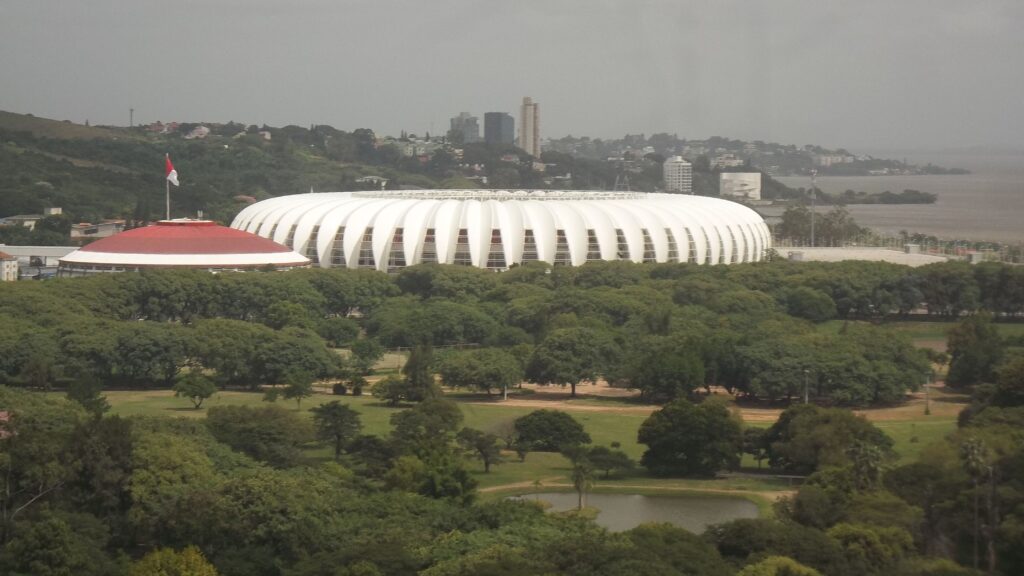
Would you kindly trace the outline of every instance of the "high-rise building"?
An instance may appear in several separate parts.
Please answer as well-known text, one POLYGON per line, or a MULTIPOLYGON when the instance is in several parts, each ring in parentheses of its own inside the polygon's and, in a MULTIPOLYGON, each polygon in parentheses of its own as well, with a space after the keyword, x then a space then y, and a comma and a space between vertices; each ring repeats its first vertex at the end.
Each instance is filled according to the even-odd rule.
POLYGON ((535 158, 539 159, 541 151, 540 146, 539 121, 539 104, 532 101, 531 97, 524 97, 520 110, 519 133, 519 139, 518 143, 519 147, 535 158))
POLYGON ((680 156, 673 156, 666 160, 663 165, 663 175, 665 183, 665 191, 671 193, 692 194, 692 164, 680 156))
POLYGON ((503 112, 488 112, 484 114, 484 139, 487 144, 491 144, 512 145, 515 141, 514 137, 515 123, 512 116, 503 112))
POLYGON ((468 112, 461 112, 459 115, 450 119, 450 130, 461 135, 462 143, 472 143, 480 141, 480 132, 478 118, 469 114, 468 112))

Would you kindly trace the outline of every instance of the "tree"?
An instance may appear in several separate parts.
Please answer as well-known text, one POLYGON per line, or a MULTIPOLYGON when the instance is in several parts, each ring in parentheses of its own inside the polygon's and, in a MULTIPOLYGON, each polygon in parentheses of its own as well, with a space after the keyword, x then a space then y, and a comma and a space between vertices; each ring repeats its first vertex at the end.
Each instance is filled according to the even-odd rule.
POLYGON ((371 394, 375 397, 385 401, 388 406, 396 406, 403 400, 408 399, 408 386, 405 379, 392 375, 375 382, 371 389, 371 394))
POLYGON ((587 458, 592 464, 595 469, 605 471, 605 479, 609 478, 613 470, 624 472, 632 470, 635 466, 634 461, 628 457, 625 453, 620 450, 615 450, 602 446, 593 446, 587 453, 587 458))
POLYGON ((207 561, 200 550, 194 546, 190 546, 179 551, 169 548, 160 549, 149 553, 132 565, 129 576, 217 576, 218 574, 214 566, 207 561))
POLYGON ((892 456, 893 440, 864 418, 846 410, 834 408, 825 409, 810 404, 793 406, 783 411, 776 423, 768 429, 765 440, 769 453, 769 461, 773 467, 799 474, 809 474, 826 466, 846 466, 852 464, 850 449, 858 442, 862 443, 861 453, 872 446, 880 450, 883 460, 892 456))
POLYGON ((455 388, 468 388, 485 391, 489 396, 494 389, 506 390, 520 383, 523 376, 522 366, 515 356, 504 350, 489 348, 454 353, 447 356, 441 364, 439 371, 445 385, 455 388))
POLYGON ((315 428, 319 439, 333 443, 335 461, 339 458, 342 451, 359 433, 362 427, 359 413, 335 400, 311 409, 315 428))
POLYGON ((489 473, 491 466, 502 462, 501 448, 499 444, 499 438, 495 435, 467 427, 460 430, 456 438, 462 446, 481 460, 484 466, 484 472, 489 473))
POLYGON ((698 406, 684 399, 678 399, 654 413, 640 426, 637 441, 648 446, 641 459, 641 463, 655 474, 660 475, 702 476, 711 475, 724 468, 732 468, 738 465, 742 442, 741 422, 721 403, 707 400, 698 406))
POLYGON ((173 388, 175 392, 175 396, 188 398, 193 404, 195 409, 199 409, 205 399, 210 397, 217 392, 216 384, 208 377, 198 370, 190 370, 189 372, 179 375, 173 388))
POLYGON ((766 434, 766 430, 762 428, 755 428, 752 427, 743 429, 743 453, 751 455, 757 462, 759 470, 763 461, 768 457, 768 451, 765 442, 766 434))
POLYGON ((273 402, 277 400, 278 396, 282 396, 286 399, 294 399, 296 402, 296 411, 300 410, 302 399, 314 395, 313 384, 313 377, 310 373, 303 370, 295 369, 297 370, 289 370, 285 375, 285 385, 284 389, 272 388, 266 391, 264 399, 273 402))
POLYGON ((0 572, 13 576, 66 576, 70 575, 101 576, 116 573, 116 566, 104 552, 108 538, 106 526, 90 515, 61 515, 47 513, 31 522, 24 523, 20 528, 17 536, 8 542, 0 551, 0 572))
POLYGON ((371 373, 374 365, 384 356, 384 348, 376 339, 366 338, 361 338, 352 343, 351 348, 351 365, 359 374, 364 375, 371 373))
POLYGON ((625 376, 630 387, 640 389, 642 398, 651 402, 668 402, 680 397, 686 397, 705 383, 705 369, 699 353, 691 342, 674 342, 664 337, 639 344, 627 368, 625 376))
POLYGON ((206 424, 213 436, 218 440, 258 460, 265 461, 276 467, 286 467, 296 464, 301 458, 300 447, 312 440, 314 436, 312 425, 309 421, 293 412, 276 405, 269 405, 256 408, 245 406, 215 406, 208 410, 206 424))
POLYGON ((434 359, 431 345, 417 345, 411 351, 408 359, 401 372, 405 377, 405 382, 407 390, 407 399, 413 401, 421 401, 428 398, 436 397, 438 393, 435 382, 432 364, 434 359))
POLYGON ((979 313, 964 319, 948 332, 948 350, 951 358, 946 382, 952 386, 958 387, 967 386, 983 382, 992 382, 995 369, 1003 353, 1003 344, 990 315, 986 313, 979 313))
POLYGON ((1018 357, 1006 363, 997 370, 996 387, 992 400, 992 405, 1004 407, 1013 407, 1024 406, 1024 358, 1018 357))
POLYGON ((534 351, 526 370, 526 379, 539 384, 554 384, 571 387, 571 396, 575 397, 577 384, 584 381, 595 382, 605 366, 609 365, 615 354, 611 342, 603 332, 582 328, 563 328, 551 332, 534 351))
POLYGON ((748 565, 738 572, 736 576, 821 576, 821 572, 805 566, 787 557, 781 556, 771 556, 754 564, 748 565))
POLYGON ((534 411, 515 420, 514 426, 518 436, 517 444, 522 444, 535 451, 560 451, 567 446, 575 446, 590 443, 591 438, 584 430, 583 426, 569 414, 561 411, 544 409, 534 411))
POLYGON ((110 405, 105 396, 101 395, 102 385, 90 377, 86 376, 81 379, 76 380, 68 385, 67 394, 68 399, 72 400, 80 405, 97 419, 102 418, 105 413, 110 410, 110 405))

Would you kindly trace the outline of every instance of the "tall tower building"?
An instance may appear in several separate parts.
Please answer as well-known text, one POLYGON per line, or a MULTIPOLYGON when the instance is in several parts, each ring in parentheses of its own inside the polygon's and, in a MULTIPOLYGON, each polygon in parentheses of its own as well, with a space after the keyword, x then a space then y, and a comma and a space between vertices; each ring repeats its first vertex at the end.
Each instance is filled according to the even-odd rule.
POLYGON ((663 176, 665 184, 665 191, 671 193, 692 194, 692 164, 680 156, 674 156, 667 159, 663 165, 663 176))
POLYGON ((515 123, 512 116, 503 112, 488 112, 484 114, 484 139, 487 144, 511 145, 515 142, 514 135, 514 127, 515 123))
POLYGON ((463 143, 472 143, 480 141, 480 134, 478 118, 462 111, 459 115, 450 119, 450 130, 461 135, 463 143))
POLYGON ((539 104, 532 101, 531 97, 524 97, 520 110, 519 139, 518 143, 519 147, 535 158, 540 159, 539 108, 539 104))

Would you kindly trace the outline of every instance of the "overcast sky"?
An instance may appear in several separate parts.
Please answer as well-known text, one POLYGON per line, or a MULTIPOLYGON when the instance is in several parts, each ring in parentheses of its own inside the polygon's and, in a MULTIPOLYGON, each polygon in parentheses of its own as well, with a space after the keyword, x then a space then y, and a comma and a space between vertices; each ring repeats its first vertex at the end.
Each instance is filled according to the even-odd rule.
POLYGON ((330 125, 343 129, 368 127, 385 134, 447 130, 449 118, 460 112, 508 111, 517 117, 522 95, 540 102, 542 137, 578 136, 617 137, 627 133, 674 132, 685 138, 721 136, 848 148, 933 148, 984 145, 1024 148, 1024 0, 857 0, 579 1, 193 0, 0 0, 0 109, 80 122, 127 125, 130 106, 138 123, 160 120, 330 125))

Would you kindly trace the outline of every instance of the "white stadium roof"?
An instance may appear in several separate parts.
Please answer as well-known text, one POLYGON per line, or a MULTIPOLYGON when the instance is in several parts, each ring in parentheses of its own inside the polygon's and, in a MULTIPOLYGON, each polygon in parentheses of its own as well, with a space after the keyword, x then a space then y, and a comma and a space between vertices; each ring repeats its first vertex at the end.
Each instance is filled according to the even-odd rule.
POLYGON ((556 264, 579 265, 591 260, 627 260, 635 262, 689 262, 710 264, 760 261, 771 244, 770 232, 760 215, 744 206, 722 199, 686 195, 622 192, 524 190, 421 190, 315 193, 276 197, 245 207, 230 225, 285 245, 323 267, 374 268, 385 272, 424 262, 455 263, 497 270, 535 260, 556 264))

